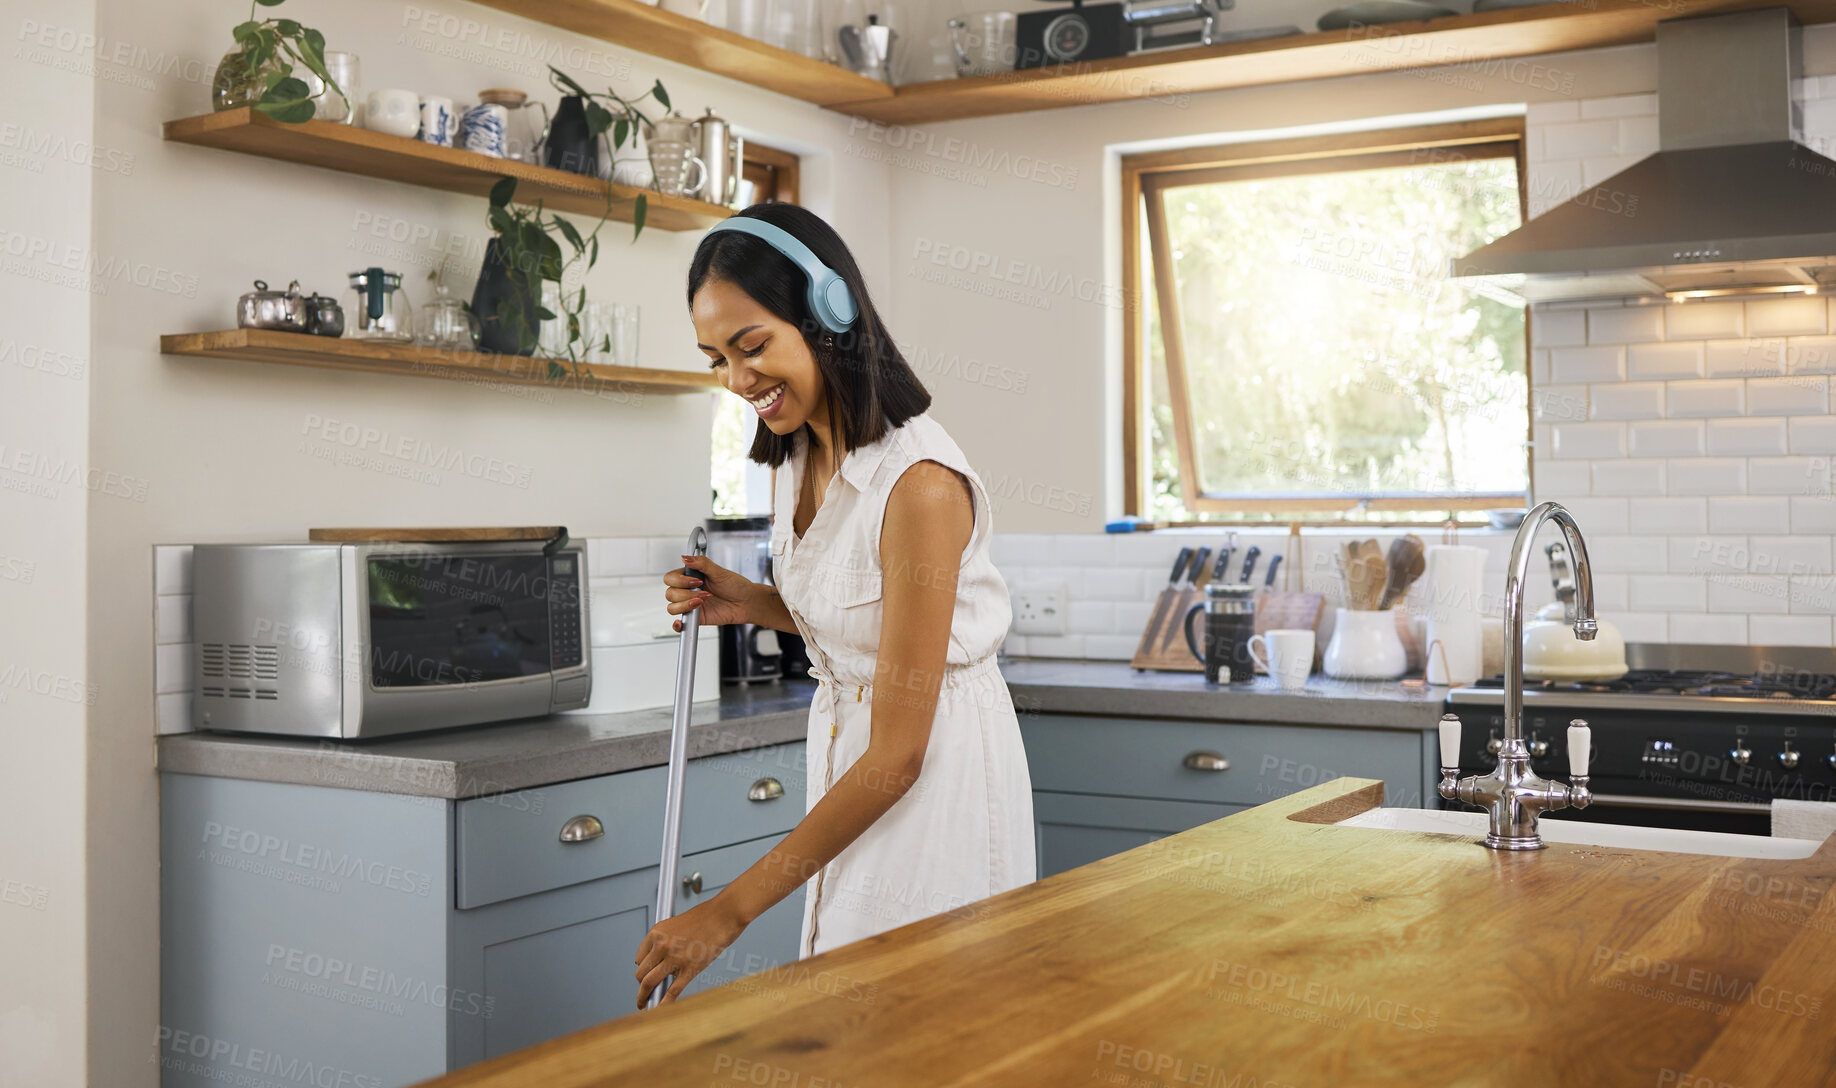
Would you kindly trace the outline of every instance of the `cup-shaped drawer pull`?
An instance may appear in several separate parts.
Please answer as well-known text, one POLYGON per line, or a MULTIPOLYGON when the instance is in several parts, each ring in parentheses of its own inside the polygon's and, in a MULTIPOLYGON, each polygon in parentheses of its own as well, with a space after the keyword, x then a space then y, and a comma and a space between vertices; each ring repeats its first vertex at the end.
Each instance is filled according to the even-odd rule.
POLYGON ((569 819, 564 825, 559 836, 561 843, 568 844, 588 842, 602 837, 605 832, 603 824, 599 818, 591 815, 580 815, 569 819))
POLYGON ((780 781, 772 777, 765 777, 757 780, 749 787, 748 794, 749 800, 755 802, 770 801, 784 796, 784 789, 780 781))
POLYGON ((1208 750, 1197 750, 1186 755, 1182 761, 1184 767, 1195 770, 1214 772, 1228 771, 1230 765, 1229 760, 1219 753, 1208 750))
POLYGON ((691 894, 700 894, 703 889, 703 880, 701 872, 697 871, 681 881, 685 892, 691 894))

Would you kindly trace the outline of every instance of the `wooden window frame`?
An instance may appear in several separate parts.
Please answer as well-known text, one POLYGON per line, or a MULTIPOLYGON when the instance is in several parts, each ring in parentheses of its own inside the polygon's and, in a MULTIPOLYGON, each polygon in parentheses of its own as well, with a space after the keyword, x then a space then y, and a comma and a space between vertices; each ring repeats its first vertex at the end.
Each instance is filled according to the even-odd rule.
MULTIPOLYGON (((1516 162, 1521 217, 1529 219, 1524 120, 1520 116, 1425 126, 1403 127, 1327 136, 1218 145, 1124 156, 1121 163, 1123 294, 1140 304, 1123 307, 1123 493, 1125 514, 1147 516, 1153 491, 1151 433, 1145 413, 1153 390, 1142 307, 1152 303, 1158 309, 1172 410, 1182 501, 1191 514, 1342 513, 1332 524, 1357 524, 1361 513, 1372 511, 1459 511, 1521 504, 1526 493, 1308 496, 1250 496, 1201 493, 1192 416, 1176 290, 1158 290, 1174 283, 1172 255, 1166 239, 1163 193, 1168 189, 1231 180, 1338 172, 1419 162, 1423 151, 1443 151, 1450 157, 1473 159, 1513 158, 1516 162), (1157 298, 1148 301, 1142 267, 1142 231, 1146 230, 1157 298)), ((1534 491, 1534 461, 1528 454, 1533 437, 1529 315, 1526 307, 1526 491, 1534 491)))

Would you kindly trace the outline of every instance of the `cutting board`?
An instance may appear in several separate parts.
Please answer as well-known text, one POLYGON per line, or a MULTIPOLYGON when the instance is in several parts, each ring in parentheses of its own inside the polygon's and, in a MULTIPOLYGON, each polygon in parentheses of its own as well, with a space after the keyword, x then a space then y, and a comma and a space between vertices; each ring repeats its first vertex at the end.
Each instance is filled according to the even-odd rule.
MULTIPOLYGON (((1319 666, 1323 651, 1317 632, 1324 605, 1324 596, 1320 593, 1268 590, 1257 595, 1255 603, 1255 632, 1259 635, 1271 630, 1288 629, 1312 630, 1316 632, 1315 649, 1315 669, 1319 666)), ((1266 674, 1266 670, 1258 666, 1258 674, 1266 674)))

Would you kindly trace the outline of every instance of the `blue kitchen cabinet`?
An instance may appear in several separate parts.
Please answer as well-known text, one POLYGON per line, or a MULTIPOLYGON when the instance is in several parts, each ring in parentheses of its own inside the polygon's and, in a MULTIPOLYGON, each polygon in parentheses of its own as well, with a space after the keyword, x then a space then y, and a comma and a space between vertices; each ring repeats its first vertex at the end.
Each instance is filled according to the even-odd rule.
POLYGON ((1053 714, 1023 717, 1020 724, 1033 785, 1039 875, 1044 878, 1345 775, 1384 779, 1387 805, 1422 806, 1432 771, 1431 732, 1412 730, 1163 720, 1053 714))
MULTIPOLYGON (((162 777, 162 1085, 210 1085, 249 1076, 330 1078, 362 1088, 402 1085, 636 1011, 632 956, 653 921, 665 770, 645 769, 458 802, 315 786, 172 774, 162 777), (563 842, 560 831, 595 819, 601 833, 563 842)), ((774 845, 804 814, 803 745, 799 742, 691 761, 687 777, 681 874, 702 874, 702 892, 678 889, 678 911, 706 899, 774 845)), ((696 991, 796 959, 803 898, 800 891, 760 918, 693 985, 696 991)))

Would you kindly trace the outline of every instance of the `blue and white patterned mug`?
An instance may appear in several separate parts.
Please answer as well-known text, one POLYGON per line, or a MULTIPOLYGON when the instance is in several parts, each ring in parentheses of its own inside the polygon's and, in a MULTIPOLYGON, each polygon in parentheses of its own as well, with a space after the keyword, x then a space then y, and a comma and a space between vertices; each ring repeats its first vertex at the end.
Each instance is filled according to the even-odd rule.
POLYGON ((420 126, 416 137, 421 141, 440 146, 452 147, 457 124, 451 99, 438 96, 430 96, 420 99, 420 126))
POLYGON ((508 112, 504 106, 494 103, 481 103, 471 107, 464 113, 459 132, 460 144, 465 150, 494 157, 504 157, 506 153, 506 135, 508 119, 508 112))

